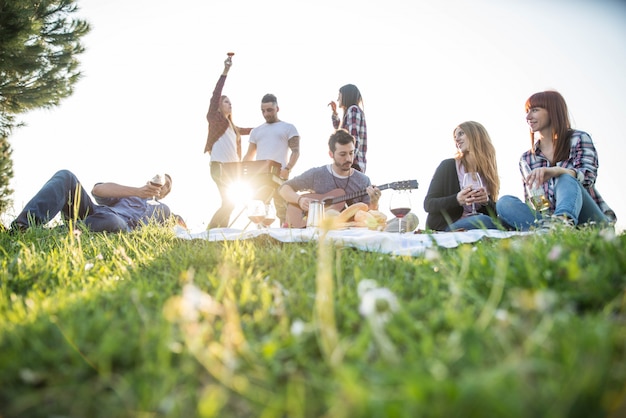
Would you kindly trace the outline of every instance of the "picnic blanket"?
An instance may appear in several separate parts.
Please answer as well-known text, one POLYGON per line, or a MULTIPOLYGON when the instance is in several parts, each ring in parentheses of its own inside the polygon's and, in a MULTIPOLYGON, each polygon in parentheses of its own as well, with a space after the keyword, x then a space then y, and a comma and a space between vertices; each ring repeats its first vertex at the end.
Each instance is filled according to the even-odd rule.
MULTIPOLYGON (((480 229, 460 232, 441 232, 429 234, 423 233, 397 233, 374 231, 364 228, 352 228, 354 229, 332 230, 327 232, 326 238, 342 245, 366 251, 397 255, 420 256, 429 248, 438 246, 448 248, 452 248, 465 243, 472 243, 487 237, 500 239, 514 236, 527 234, 527 232, 518 232, 480 229)), ((193 232, 177 226, 175 232, 177 237, 183 239, 201 239, 211 241, 227 241, 253 239, 263 235, 267 235, 281 242, 306 242, 318 240, 323 233, 317 228, 296 229, 278 228, 244 230, 224 228, 212 229, 208 231, 193 232)))

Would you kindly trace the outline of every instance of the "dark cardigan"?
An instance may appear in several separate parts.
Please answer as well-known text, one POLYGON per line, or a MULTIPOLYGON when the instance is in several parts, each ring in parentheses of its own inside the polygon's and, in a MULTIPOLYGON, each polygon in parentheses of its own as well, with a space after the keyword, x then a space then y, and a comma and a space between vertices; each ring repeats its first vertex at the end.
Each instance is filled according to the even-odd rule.
MULTIPOLYGON (((216 85, 211 98, 208 112, 206 117, 209 124, 208 134, 204 152, 211 152, 213 146, 226 131, 230 124, 227 118, 220 112, 218 110, 222 94, 222 90, 226 79, 226 75, 221 75, 216 85)), ((243 128, 235 127, 235 131, 237 136, 237 154, 241 160, 241 135, 248 135, 253 128, 243 128)))
MULTIPOLYGON (((428 213, 426 221, 426 227, 432 230, 443 231, 452 223, 460 219, 463 213, 463 207, 459 205, 456 197, 460 190, 460 186, 456 166, 456 160, 452 158, 442 161, 436 170, 431 182, 426 196, 424 202, 424 210, 428 213)), ((489 203, 485 206, 478 205, 477 210, 482 213, 492 216, 496 213, 495 208, 495 203, 490 198, 489 203)))

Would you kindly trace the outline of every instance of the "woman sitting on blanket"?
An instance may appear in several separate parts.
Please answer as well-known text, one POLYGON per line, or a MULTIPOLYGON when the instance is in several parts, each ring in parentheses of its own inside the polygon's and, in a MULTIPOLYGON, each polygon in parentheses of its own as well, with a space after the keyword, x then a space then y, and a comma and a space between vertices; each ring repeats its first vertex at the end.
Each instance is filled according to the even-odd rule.
POLYGON ((479 122, 467 121, 457 126, 453 132, 453 137, 457 150, 455 157, 443 160, 436 170, 424 201, 424 208, 427 213, 426 225, 427 229, 438 231, 450 231, 476 229, 497 229, 495 204, 500 188, 495 149, 485 128, 479 122), (478 173, 482 182, 482 187, 462 186, 465 173, 478 173))
MULTIPOLYGON (((561 94, 555 91, 546 91, 533 94, 526 100, 525 108, 527 113, 526 119, 530 129, 531 148, 522 155, 521 159, 527 163, 531 171, 525 181, 528 186, 535 184, 539 185, 550 205, 542 215, 541 210, 533 210, 524 202, 514 196, 503 196, 497 207, 500 218, 506 227, 523 231, 535 228, 550 229, 559 226, 574 226, 587 223, 602 225, 612 225, 616 219, 615 214, 599 194, 595 186, 598 167, 598 155, 590 135, 583 131, 572 129, 570 122, 566 103, 561 94)), ((526 188, 525 197, 529 198, 526 188)))

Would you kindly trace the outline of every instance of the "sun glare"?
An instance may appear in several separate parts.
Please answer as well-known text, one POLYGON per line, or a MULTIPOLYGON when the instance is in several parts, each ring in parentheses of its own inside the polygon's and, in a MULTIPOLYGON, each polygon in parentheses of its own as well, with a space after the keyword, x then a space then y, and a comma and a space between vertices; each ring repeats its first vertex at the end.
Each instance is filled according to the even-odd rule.
POLYGON ((230 198, 235 204, 240 205, 245 205, 252 199, 253 193, 252 186, 251 188, 250 184, 244 181, 234 181, 228 188, 228 194, 230 198))

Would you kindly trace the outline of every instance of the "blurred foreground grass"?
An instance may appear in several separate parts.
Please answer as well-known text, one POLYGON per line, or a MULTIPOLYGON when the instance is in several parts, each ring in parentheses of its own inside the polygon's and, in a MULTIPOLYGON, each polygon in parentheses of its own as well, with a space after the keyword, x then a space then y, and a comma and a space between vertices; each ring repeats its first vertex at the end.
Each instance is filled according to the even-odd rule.
POLYGON ((430 417, 620 417, 626 415, 626 236, 589 228, 501 240, 486 240, 452 249, 431 249, 423 257, 398 257, 315 243, 283 244, 265 237, 250 241, 230 242, 185 241, 176 239, 168 228, 151 226, 129 234, 71 234, 57 230, 37 229, 16 236, 0 235, 0 417, 430 417))

